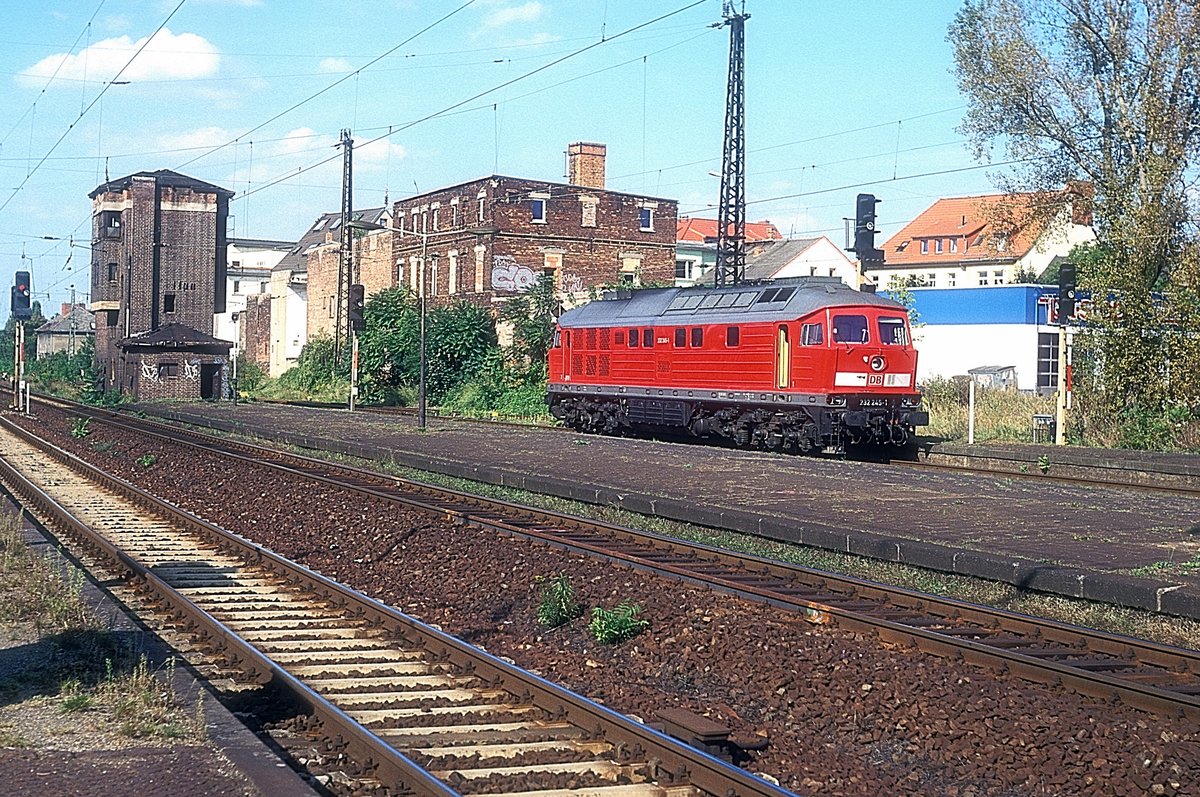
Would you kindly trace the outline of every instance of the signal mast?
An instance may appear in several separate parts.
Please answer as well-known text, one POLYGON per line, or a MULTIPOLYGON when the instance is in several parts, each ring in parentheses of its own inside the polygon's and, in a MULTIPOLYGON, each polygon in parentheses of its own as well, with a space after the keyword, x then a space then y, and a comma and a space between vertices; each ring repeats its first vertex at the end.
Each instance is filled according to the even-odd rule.
POLYGON ((725 117, 724 145, 718 218, 717 257, 714 275, 715 286, 735 285, 743 282, 745 273, 745 161, 744 23, 749 17, 742 2, 740 11, 734 11, 735 0, 723 0, 723 22, 713 27, 729 26, 730 32, 730 49, 725 117))

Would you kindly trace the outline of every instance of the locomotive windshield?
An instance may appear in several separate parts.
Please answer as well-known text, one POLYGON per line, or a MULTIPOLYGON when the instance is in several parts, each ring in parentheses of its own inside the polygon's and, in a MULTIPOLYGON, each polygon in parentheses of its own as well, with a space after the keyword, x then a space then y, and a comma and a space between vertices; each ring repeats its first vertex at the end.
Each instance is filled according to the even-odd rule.
POLYGON ((866 315, 833 315, 832 340, 837 343, 866 343, 868 339, 868 327, 866 315))
POLYGON ((899 317, 879 317, 878 322, 878 329, 880 342, 885 345, 908 345, 909 341, 904 318, 899 317))

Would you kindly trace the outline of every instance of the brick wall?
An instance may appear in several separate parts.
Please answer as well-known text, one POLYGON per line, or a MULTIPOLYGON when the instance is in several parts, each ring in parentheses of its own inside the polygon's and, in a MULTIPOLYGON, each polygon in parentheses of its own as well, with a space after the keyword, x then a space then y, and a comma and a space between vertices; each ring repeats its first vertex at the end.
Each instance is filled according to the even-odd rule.
POLYGON ((670 284, 673 279, 677 202, 570 185, 494 176, 395 203, 394 261, 401 265, 405 285, 416 289, 414 278, 422 251, 422 237, 409 231, 426 230, 426 291, 432 305, 462 299, 489 305, 519 293, 544 272, 553 274, 562 292, 584 294, 592 288, 617 282, 625 271, 641 284, 670 284), (643 230, 643 211, 648 211, 649 229, 643 230), (483 199, 482 221, 479 212, 480 193, 483 199))
POLYGON ((331 312, 332 303, 337 295, 337 283, 340 253, 340 244, 335 237, 324 244, 310 251, 307 258, 307 321, 306 325, 308 341, 323 335, 332 338, 335 322, 335 312, 331 312))
POLYGON ((266 371, 270 364, 271 326, 271 294, 248 295, 244 315, 239 319, 240 335, 239 348, 245 358, 260 365, 266 371))
POLYGON ((172 351, 154 351, 130 355, 126 367, 127 378, 125 386, 127 392, 132 392, 137 401, 170 400, 196 400, 202 397, 201 376, 209 372, 201 366, 213 366, 218 369, 216 377, 218 384, 214 387, 222 398, 225 394, 229 383, 228 359, 220 355, 201 353, 172 351))

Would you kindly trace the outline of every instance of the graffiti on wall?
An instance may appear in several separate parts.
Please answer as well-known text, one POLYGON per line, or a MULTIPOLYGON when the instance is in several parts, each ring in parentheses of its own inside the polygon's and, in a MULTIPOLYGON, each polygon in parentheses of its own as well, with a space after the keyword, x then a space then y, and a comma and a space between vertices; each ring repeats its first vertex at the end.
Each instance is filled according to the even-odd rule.
POLYGON ((582 277, 578 275, 570 273, 562 274, 560 285, 561 291, 568 293, 579 293, 584 291, 584 283, 582 277))
POLYGON ((491 286, 493 290, 523 292, 528 290, 533 284, 537 277, 534 271, 528 267, 519 264, 511 255, 495 255, 493 259, 491 275, 491 286))
POLYGON ((184 361, 184 378, 193 381, 197 381, 199 378, 201 368, 200 367, 200 361, 198 360, 184 361))
POLYGON ((153 382, 159 382, 159 376, 158 367, 156 363, 145 361, 140 362, 140 378, 153 382))

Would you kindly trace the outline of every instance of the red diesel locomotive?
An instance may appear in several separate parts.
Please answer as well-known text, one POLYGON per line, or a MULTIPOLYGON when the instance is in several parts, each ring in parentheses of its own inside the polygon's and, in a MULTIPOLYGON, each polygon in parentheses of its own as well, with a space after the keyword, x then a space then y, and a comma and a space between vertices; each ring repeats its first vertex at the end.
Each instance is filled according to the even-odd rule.
POLYGON ((589 303, 561 314, 549 358, 548 405, 553 416, 581 431, 615 434, 643 431, 676 432, 703 438, 724 438, 740 446, 813 453, 854 444, 908 444, 916 427, 929 423, 915 384, 917 358, 904 305, 879 295, 852 290, 838 279, 813 277, 722 287, 647 289, 589 303))

